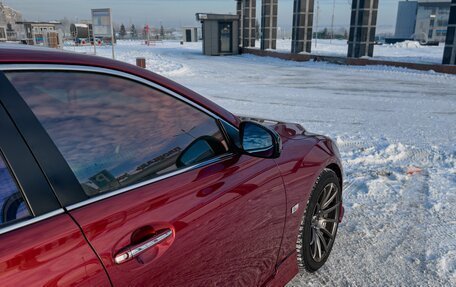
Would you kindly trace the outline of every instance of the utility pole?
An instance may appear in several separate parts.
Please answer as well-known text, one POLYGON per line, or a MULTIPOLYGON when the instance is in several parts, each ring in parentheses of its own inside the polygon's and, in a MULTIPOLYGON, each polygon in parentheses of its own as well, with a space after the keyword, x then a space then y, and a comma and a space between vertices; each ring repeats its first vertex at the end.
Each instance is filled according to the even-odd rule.
POLYGON ((112 50, 112 59, 115 59, 115 53, 114 46, 115 38, 113 26, 111 21, 111 28, 110 26, 111 34, 111 38, 112 46, 111 44, 112 50))
POLYGON ((317 48, 318 36, 318 29, 319 17, 319 13, 320 9, 319 0, 317 0, 317 8, 316 23, 315 36, 316 34, 315 44, 315 48, 317 48))
POLYGON ((244 48, 244 11, 245 1, 243 0, 241 1, 241 5, 240 25, 240 44, 241 48, 244 48))
POLYGON ((95 55, 97 54, 96 49, 95 36, 93 30, 93 25, 91 30, 90 28, 90 25, 88 25, 89 39, 88 39, 91 44, 93 40, 94 54, 95 55))
POLYGON ((114 24, 112 20, 112 13, 110 8, 109 7, 110 24, 111 25, 110 30, 111 34, 111 38, 112 46, 111 44, 112 50, 112 59, 115 59, 115 52, 114 47, 115 37, 114 28, 114 24))
POLYGON ((335 9, 335 0, 333 0, 332 18, 331 21, 331 33, 330 44, 332 44, 332 41, 334 37, 334 25, 335 9))

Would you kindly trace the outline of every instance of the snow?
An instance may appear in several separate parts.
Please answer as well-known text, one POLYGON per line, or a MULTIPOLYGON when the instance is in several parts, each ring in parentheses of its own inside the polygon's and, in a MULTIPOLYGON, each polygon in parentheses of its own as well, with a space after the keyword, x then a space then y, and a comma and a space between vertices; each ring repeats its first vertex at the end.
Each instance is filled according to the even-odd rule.
MULTIPOLYGON (((150 47, 137 42, 120 41, 116 48, 117 59, 134 64, 136 57, 146 57, 148 68, 193 89, 236 114, 298 122, 310 131, 328 135, 335 139, 341 151, 346 175, 344 197, 346 212, 332 254, 325 266, 318 273, 297 275, 288 286, 311 286, 318 285, 341 286, 374 286, 397 285, 422 286, 456 286, 456 164, 456 76, 451 75, 380 66, 344 66, 318 62, 300 63, 250 55, 210 57, 201 54, 201 43, 162 42, 150 47)), ((390 51, 401 58, 408 57, 433 61, 441 58, 441 47, 418 47, 410 43, 384 47, 376 46, 377 56, 392 57, 390 51)), ((96 50, 101 56, 111 57, 110 47, 101 47, 96 50)), ((65 47, 79 52, 92 53, 89 47, 65 47)), ((339 51, 347 51, 342 46, 339 51)))
MULTIPOLYGON (((444 45, 443 43, 439 46, 421 46, 417 41, 407 41, 393 44, 374 45, 374 59, 381 60, 385 60, 403 62, 407 62, 431 64, 441 64, 442 62, 444 45)), ((316 48, 314 39, 312 46, 312 54, 321 55, 345 57, 347 56, 348 47, 347 40, 336 40, 318 39, 316 48)), ((287 53, 289 53, 291 49, 291 40, 279 40, 277 44, 277 51, 287 53)), ((259 47, 259 41, 256 46, 259 47)))

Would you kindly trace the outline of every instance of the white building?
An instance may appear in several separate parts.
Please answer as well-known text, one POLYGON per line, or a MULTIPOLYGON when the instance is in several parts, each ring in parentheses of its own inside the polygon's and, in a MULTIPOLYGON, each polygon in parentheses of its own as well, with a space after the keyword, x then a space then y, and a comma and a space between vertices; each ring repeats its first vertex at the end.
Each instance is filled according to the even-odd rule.
POLYGON ((418 0, 418 8, 416 18, 415 34, 414 39, 418 41, 427 43, 432 42, 444 42, 446 38, 446 34, 448 23, 450 8, 451 0, 418 0))
POLYGON ((20 40, 29 45, 39 45, 57 48, 63 44, 63 34, 60 28, 62 23, 55 21, 44 22, 40 21, 23 21, 15 23, 22 24, 24 28, 25 32, 25 37, 20 40))

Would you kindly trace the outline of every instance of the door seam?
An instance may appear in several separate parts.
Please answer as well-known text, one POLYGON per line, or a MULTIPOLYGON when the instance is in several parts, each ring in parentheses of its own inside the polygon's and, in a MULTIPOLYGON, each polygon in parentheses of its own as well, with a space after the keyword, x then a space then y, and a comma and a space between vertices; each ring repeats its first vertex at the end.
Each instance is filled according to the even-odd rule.
POLYGON ((76 220, 65 208, 65 211, 71 219, 76 225, 79 229, 84 239, 99 261, 99 262, 103 268, 104 271, 108 279, 110 286, 114 286, 106 268, 101 258, 98 253, 92 245, 86 236, 82 228, 76 220))

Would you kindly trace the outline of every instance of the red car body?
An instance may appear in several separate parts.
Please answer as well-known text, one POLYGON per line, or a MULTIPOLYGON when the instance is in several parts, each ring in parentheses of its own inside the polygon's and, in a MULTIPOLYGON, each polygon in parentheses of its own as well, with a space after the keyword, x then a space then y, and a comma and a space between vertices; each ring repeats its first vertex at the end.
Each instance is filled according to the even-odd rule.
MULTIPOLYGON (((219 161, 116 195, 82 205, 60 206, 61 211, 52 216, 36 217, 26 224, 0 229, 0 280, 2 286, 59 286, 78 285, 101 286, 220 286, 224 285, 263 286, 283 286, 297 274, 296 247, 299 226, 312 188, 319 174, 326 168, 334 170, 342 183, 342 167, 337 148, 329 138, 308 133, 298 124, 265 122, 280 135, 283 145, 282 153, 278 159, 262 159, 243 154, 233 154, 219 161), (130 245, 138 232, 153 233, 166 229, 172 234, 155 247, 132 260, 118 265, 115 261, 116 255, 130 245)), ((154 83, 172 91, 219 116, 237 128, 241 119, 196 93, 163 77, 141 68, 104 58, 44 50, 8 48, 2 47, 0 51, 0 72, 7 71, 8 67, 26 65, 84 66, 113 70, 133 75, 154 83)), ((39 156, 41 145, 28 139, 26 128, 19 123, 20 117, 8 107, 5 99, 0 98, 0 102, 11 117, 3 122, 0 117, 1 131, 15 126, 29 148, 43 174, 41 178, 29 180, 47 180, 51 190, 56 190, 58 171, 48 169, 39 156)), ((3 152, 8 162, 13 162, 9 158, 5 147, 3 152)))

